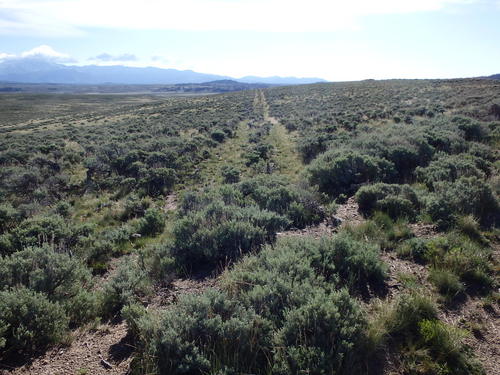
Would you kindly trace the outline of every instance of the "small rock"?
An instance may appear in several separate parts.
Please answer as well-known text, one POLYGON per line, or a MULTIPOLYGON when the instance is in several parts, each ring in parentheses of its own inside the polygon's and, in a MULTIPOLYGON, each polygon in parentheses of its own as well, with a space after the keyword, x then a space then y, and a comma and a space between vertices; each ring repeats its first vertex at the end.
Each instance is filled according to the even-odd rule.
POLYGON ((104 368, 109 369, 111 369, 113 366, 107 361, 103 359, 101 359, 101 364, 104 368))

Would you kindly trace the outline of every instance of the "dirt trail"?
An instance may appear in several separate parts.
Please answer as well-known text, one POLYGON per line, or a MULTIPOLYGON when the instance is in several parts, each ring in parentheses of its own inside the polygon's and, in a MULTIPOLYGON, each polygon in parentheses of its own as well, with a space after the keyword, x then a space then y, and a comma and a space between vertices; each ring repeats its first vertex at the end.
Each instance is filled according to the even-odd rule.
POLYGON ((77 331, 72 334, 73 343, 67 347, 56 347, 50 350, 43 355, 34 359, 30 362, 12 371, 0 371, 2 375, 81 375, 95 375, 99 374, 120 375, 128 374, 133 348, 127 341, 127 328, 125 322, 114 325, 102 325, 93 331, 81 332, 77 331))

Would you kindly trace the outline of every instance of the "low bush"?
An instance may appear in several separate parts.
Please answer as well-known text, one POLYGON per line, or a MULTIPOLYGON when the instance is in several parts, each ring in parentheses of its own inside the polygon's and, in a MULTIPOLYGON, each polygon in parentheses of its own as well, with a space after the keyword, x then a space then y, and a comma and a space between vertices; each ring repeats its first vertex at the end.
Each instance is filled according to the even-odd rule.
POLYGON ((159 209, 153 208, 149 208, 145 213, 143 218, 141 218, 138 224, 138 231, 140 234, 153 236, 159 234, 164 231, 165 223, 165 218, 163 213, 159 209))
POLYGON ((428 249, 427 244, 427 240, 420 238, 412 238, 403 242, 397 249, 397 254, 402 258, 406 259, 410 259, 418 263, 425 263, 427 260, 427 251, 428 249))
MULTIPOLYGON (((432 161, 427 167, 420 167, 416 169, 417 180, 426 184, 429 189, 434 190, 434 185, 442 181, 453 182, 462 177, 476 177, 483 180, 487 174, 480 168, 487 163, 485 160, 468 154, 461 154, 455 155, 439 154, 437 159, 432 161)), ((482 167, 489 173, 489 168, 482 167)))
POLYGON ((422 345, 427 348, 433 360, 429 365, 431 371, 464 375, 473 374, 483 375, 484 371, 481 365, 474 357, 470 348, 463 344, 463 340, 466 335, 465 332, 436 320, 424 320, 419 323, 419 332, 422 345))
POLYGON ((443 229, 449 228, 455 224, 458 216, 463 215, 472 215, 478 219, 482 226, 496 226, 500 220, 500 204, 489 186, 483 181, 475 177, 462 177, 452 183, 448 182, 440 182, 435 185, 435 192, 431 197, 427 205, 427 210, 433 220, 443 229))
POLYGON ((221 174, 223 178, 223 183, 229 184, 238 183, 240 180, 240 170, 237 168, 233 166, 228 165, 224 165, 221 169, 221 174))
POLYGON ((320 206, 318 194, 311 190, 300 186, 291 185, 287 180, 283 178, 270 176, 271 177, 257 177, 243 181, 237 185, 237 189, 242 193, 244 197, 253 201, 262 209, 269 210, 285 216, 291 220, 294 227, 303 228, 308 225, 317 224, 324 218, 324 213, 320 206))
MULTIPOLYGON (((200 295, 187 295, 182 297, 176 306, 165 311, 160 318, 153 336, 147 337, 147 342, 138 343, 143 349, 142 366, 151 369, 154 373, 167 374, 246 373, 262 374, 269 365, 271 354, 271 325, 250 309, 229 298, 224 293, 214 290, 210 290, 200 295)), ((143 319, 132 321, 139 331, 148 329, 148 322, 143 319)))
POLYGON ((277 374, 353 374, 360 361, 356 356, 356 350, 363 335, 365 322, 359 307, 345 290, 329 294, 317 293, 306 303, 297 308, 288 310, 285 315, 285 321, 276 334, 275 339, 276 350, 274 367, 277 374))
POLYGON ((371 215, 376 211, 384 212, 390 217, 395 220, 399 218, 405 218, 410 220, 414 220, 419 211, 421 204, 417 195, 413 189, 407 185, 395 185, 380 183, 361 187, 356 194, 355 198, 358 203, 360 211, 365 215, 371 215))
POLYGON ((356 192, 360 185, 369 182, 390 181, 394 173, 394 165, 385 159, 370 156, 353 151, 349 151, 341 153, 338 151, 328 151, 321 155, 310 164, 307 170, 309 182, 313 185, 318 186, 319 190, 329 195, 334 198, 342 194, 350 195, 356 192))
POLYGON ((288 307, 295 307, 305 303, 310 295, 314 295, 314 290, 323 288, 329 290, 336 287, 347 287, 356 293, 363 293, 369 285, 375 289, 385 282, 385 266, 379 259, 377 247, 363 242, 357 241, 345 235, 332 239, 324 238, 315 240, 310 238, 292 239, 280 239, 274 247, 268 246, 255 257, 249 257, 235 267, 231 272, 226 275, 226 288, 234 295, 252 305, 258 313, 277 324, 282 320, 284 310, 288 307))
POLYGON ((7 289, 21 286, 43 294, 52 302, 59 302, 66 312, 72 324, 81 324, 95 317, 98 313, 98 302, 95 296, 90 292, 91 284, 91 276, 89 270, 83 265, 81 261, 66 254, 55 252, 47 247, 42 248, 28 248, 6 257, 0 258, 0 278, 2 282, 1 289, 7 289), (81 310, 75 306, 81 306, 85 304, 85 309, 81 310))
POLYGON ((440 294, 443 295, 446 301, 452 301, 454 298, 465 290, 464 286, 457 275, 451 271, 439 269, 435 269, 430 270, 429 279, 434 285, 437 289, 440 294))
POLYGON ((384 352, 390 352, 397 360, 397 366, 403 373, 416 374, 470 374, 481 375, 485 373, 469 349, 463 342, 463 336, 462 332, 437 320, 437 310, 433 302, 426 296, 414 292, 410 294, 402 294, 392 304, 388 305, 383 303, 379 304, 368 327, 369 348, 379 356, 385 356, 384 352))
POLYGON ((8 231, 14 228, 18 224, 21 219, 20 212, 13 207, 10 203, 4 203, 0 205, 0 234, 8 231))
POLYGON ((457 237, 456 234, 451 234, 447 237, 428 242, 428 249, 426 255, 427 260, 436 268, 449 271, 457 275, 470 291, 477 290, 489 290, 493 285, 491 255, 491 249, 483 246, 469 239, 462 237, 457 237))
POLYGON ((151 200, 147 198, 140 198, 135 195, 129 195, 125 201, 123 211, 120 216, 121 221, 126 221, 130 219, 135 218, 143 217, 148 209, 151 205, 151 200))
POLYGON ((50 345, 58 343, 64 340, 68 332, 68 319, 65 314, 63 309, 59 303, 49 301, 43 294, 23 288, 0 291, 0 352, 12 354, 17 353, 27 354, 36 350, 42 350, 50 345))
POLYGON ((139 298, 149 294, 151 290, 150 280, 146 272, 139 265, 135 260, 128 258, 124 258, 120 263, 115 274, 112 277, 104 286, 103 295, 103 314, 106 316, 111 316, 114 314, 119 313, 122 308, 127 305, 136 302, 139 298))

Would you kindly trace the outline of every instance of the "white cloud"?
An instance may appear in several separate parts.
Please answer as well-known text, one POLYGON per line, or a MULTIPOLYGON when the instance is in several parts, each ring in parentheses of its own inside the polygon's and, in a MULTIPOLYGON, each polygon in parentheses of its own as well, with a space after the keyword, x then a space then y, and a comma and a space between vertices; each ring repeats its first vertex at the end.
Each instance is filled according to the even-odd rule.
POLYGON ((24 24, 27 29, 39 29, 47 32, 76 33, 84 27, 139 29, 205 30, 240 30, 286 32, 329 31, 359 28, 363 16, 379 14, 395 14, 436 11, 455 4, 469 4, 478 0, 310 0, 144 0, 7 0, 0 0, 0 10, 10 17, 0 16, 0 32, 15 32, 24 24))
POLYGON ((126 53, 119 55, 113 55, 106 53, 102 53, 94 57, 91 57, 89 60, 100 62, 124 62, 137 61, 138 59, 134 54, 126 53))
POLYGON ((17 55, 13 54, 4 53, 0 53, 0 59, 19 58, 40 58, 51 61, 61 63, 65 63, 76 62, 73 58, 67 54, 59 52, 55 50, 51 47, 47 45, 41 45, 39 46, 27 51, 25 51, 17 55))
POLYGON ((2 60, 10 58, 15 57, 15 55, 6 53, 1 53, 0 51, 0 60, 2 60))
POLYGON ((41 56, 50 58, 61 59, 68 59, 69 55, 59 52, 56 51, 51 47, 47 45, 41 45, 39 46, 34 48, 28 51, 22 52, 20 56, 23 57, 37 57, 41 56))

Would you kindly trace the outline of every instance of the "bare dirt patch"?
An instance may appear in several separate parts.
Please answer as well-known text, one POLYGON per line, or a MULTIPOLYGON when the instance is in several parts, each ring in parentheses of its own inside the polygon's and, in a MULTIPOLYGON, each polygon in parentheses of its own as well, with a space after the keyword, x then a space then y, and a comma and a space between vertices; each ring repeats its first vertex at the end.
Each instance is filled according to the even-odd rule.
POLYGON ((97 330, 83 333, 78 331, 73 333, 73 343, 67 347, 56 347, 28 363, 12 371, 0 370, 1 375, 24 375, 28 374, 39 375, 89 375, 100 374, 119 375, 128 374, 133 348, 127 341, 127 328, 125 322, 114 325, 101 325, 97 330))

